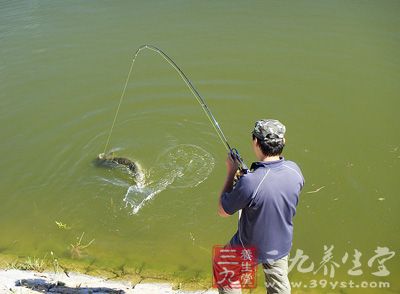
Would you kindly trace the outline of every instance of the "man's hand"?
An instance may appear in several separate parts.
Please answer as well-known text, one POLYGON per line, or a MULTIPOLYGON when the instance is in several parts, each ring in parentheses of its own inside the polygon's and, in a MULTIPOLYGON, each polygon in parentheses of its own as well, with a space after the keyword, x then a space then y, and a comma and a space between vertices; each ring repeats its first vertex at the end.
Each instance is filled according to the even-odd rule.
POLYGON ((238 169, 239 165, 239 163, 236 158, 233 157, 232 153, 228 153, 228 156, 226 160, 227 174, 230 175, 235 175, 238 169))

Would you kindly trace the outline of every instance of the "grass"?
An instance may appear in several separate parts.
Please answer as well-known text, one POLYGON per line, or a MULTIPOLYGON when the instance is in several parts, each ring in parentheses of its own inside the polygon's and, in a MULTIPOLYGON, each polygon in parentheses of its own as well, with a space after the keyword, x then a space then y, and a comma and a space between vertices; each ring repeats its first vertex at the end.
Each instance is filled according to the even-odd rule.
POLYGON ((46 269, 46 263, 45 258, 42 259, 34 257, 27 257, 27 259, 23 261, 17 261, 7 262, 6 264, 6 268, 8 269, 29 270, 33 271, 42 272, 46 269))

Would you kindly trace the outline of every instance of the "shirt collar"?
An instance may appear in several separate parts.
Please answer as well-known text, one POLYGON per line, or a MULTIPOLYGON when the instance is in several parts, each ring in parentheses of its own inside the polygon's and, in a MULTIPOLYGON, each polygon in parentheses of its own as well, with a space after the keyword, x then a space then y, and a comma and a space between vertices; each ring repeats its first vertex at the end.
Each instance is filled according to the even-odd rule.
POLYGON ((275 161, 267 161, 269 162, 261 161, 253 162, 250 168, 250 170, 255 170, 260 167, 273 168, 282 165, 284 161, 284 157, 280 157, 280 159, 275 161))

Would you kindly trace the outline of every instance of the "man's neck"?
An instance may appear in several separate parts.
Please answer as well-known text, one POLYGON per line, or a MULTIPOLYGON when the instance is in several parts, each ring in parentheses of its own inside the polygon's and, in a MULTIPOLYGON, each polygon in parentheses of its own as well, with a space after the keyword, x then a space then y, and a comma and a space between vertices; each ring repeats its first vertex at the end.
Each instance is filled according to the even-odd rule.
POLYGON ((276 161, 280 160, 280 156, 278 155, 276 156, 268 156, 261 159, 261 161, 266 162, 276 161))

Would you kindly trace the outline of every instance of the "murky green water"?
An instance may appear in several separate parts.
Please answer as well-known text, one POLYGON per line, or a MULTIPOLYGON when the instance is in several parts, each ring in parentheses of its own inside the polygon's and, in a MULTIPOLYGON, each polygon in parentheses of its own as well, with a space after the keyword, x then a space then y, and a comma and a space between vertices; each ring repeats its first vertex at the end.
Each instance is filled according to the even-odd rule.
MULTIPOLYGON (((249 164, 253 159, 249 134, 255 119, 273 117, 286 123, 288 141, 284 156, 299 163, 306 177, 306 184, 295 220, 295 234, 292 254, 299 248, 314 261, 316 271, 324 254, 324 245, 334 245, 335 280, 391 281, 391 290, 378 289, 383 293, 399 292, 400 284, 395 279, 400 273, 399 201, 398 190, 400 150, 398 113, 400 85, 400 5, 398 1, 257 1, 253 2, 211 1, 143 1, 135 3, 131 1, 4 1, 0 1, 0 125, 1 131, 0 156, 0 235, 1 253, 29 256, 42 256, 51 251, 65 258, 71 258, 69 247, 84 232, 83 244, 95 239, 82 258, 86 262, 105 267, 138 266, 185 277, 209 277, 212 245, 225 243, 234 232, 237 218, 223 219, 216 216, 216 203, 225 173, 225 150, 198 104, 174 71, 157 55, 146 51, 139 57, 111 139, 110 149, 138 161, 146 173, 146 185, 158 193, 134 215, 124 199, 133 179, 121 170, 110 170, 93 166, 93 158, 103 150, 134 51, 144 43, 154 44, 167 52, 183 69, 206 100, 231 143, 239 149, 249 164), (386 247, 397 254, 383 264, 391 273, 382 279, 373 275, 378 269, 377 261, 368 264, 378 247, 386 247), (354 250, 361 252, 362 275, 353 277, 346 272, 353 268, 354 250), (58 229, 55 220, 67 224, 71 230, 58 229), (341 260, 347 251, 347 262, 341 260)), ((303 273, 294 268, 291 279, 305 282, 317 278, 327 278, 322 271, 303 273)), ((344 288, 341 293, 356 293, 354 289, 344 288)), ((319 287, 320 293, 330 289, 319 287)), ((368 288, 372 294, 379 290, 368 288)))

